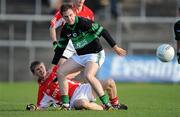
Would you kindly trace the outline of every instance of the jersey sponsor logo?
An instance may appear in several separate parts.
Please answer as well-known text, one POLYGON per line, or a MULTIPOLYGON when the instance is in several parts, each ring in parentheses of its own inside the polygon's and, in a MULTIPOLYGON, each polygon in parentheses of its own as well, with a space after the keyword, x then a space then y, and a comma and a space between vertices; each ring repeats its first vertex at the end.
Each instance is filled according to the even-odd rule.
POLYGON ((79 42, 74 44, 74 48, 77 49, 82 48, 89 43, 85 40, 83 40, 79 42))

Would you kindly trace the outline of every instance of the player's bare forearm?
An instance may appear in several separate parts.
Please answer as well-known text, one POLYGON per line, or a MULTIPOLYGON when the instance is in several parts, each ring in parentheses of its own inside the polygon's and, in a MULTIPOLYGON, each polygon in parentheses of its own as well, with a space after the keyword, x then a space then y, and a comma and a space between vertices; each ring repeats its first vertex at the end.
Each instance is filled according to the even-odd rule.
POLYGON ((53 42, 57 41, 56 32, 56 28, 54 27, 50 27, 50 34, 52 41, 53 42))
POLYGON ((113 50, 120 56, 125 56, 126 54, 126 50, 125 50, 121 48, 116 45, 113 47, 113 50))

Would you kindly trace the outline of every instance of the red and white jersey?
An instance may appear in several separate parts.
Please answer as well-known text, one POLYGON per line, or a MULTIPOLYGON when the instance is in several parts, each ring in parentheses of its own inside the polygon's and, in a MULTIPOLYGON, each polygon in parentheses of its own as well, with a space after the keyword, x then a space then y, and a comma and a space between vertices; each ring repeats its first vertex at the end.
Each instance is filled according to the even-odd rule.
MULTIPOLYGON (((60 102, 60 98, 61 94, 60 95, 59 85, 57 80, 57 76, 56 72, 58 68, 59 67, 55 66, 52 71, 49 75, 48 78, 43 81, 38 81, 39 86, 37 102, 37 107, 44 108, 48 107, 49 105, 53 103, 56 104, 54 103, 58 103, 60 102)), ((73 94, 76 89, 80 84, 79 82, 71 81, 73 80, 68 80, 69 90, 69 94, 68 94, 70 98, 71 98, 73 94)))
MULTIPOLYGON (((83 5, 83 7, 81 11, 79 13, 77 10, 74 5, 73 7, 72 5, 74 12, 75 12, 77 16, 83 17, 91 20, 94 21, 94 14, 91 9, 90 10, 87 6, 83 5)), ((60 26, 64 26, 63 25, 65 22, 64 18, 63 20, 61 13, 60 15, 60 11, 58 11, 52 19, 50 23, 51 25, 51 27, 55 27, 56 28, 60 26)))

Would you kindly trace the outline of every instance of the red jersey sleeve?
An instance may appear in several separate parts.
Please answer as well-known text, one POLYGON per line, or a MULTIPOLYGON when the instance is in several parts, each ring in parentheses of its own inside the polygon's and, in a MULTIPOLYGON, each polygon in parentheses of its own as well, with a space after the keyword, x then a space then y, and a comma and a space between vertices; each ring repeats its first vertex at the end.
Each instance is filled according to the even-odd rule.
POLYGON ((50 22, 51 27, 55 27, 58 20, 60 20, 62 17, 60 13, 60 11, 58 11, 54 16, 50 22))
POLYGON ((74 10, 77 16, 83 17, 88 19, 94 21, 94 14, 92 10, 90 9, 85 5, 84 4, 81 12, 77 12, 76 8, 75 7, 74 5, 74 10))
POLYGON ((56 73, 59 67, 60 66, 56 65, 52 68, 52 73, 56 73))

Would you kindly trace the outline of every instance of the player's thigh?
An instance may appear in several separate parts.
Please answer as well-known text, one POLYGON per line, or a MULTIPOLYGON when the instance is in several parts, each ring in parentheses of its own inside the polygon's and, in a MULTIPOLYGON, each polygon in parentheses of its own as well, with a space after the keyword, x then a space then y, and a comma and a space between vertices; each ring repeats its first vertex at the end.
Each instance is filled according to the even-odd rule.
POLYGON ((97 63, 90 61, 88 62, 87 62, 85 66, 84 73, 87 78, 88 75, 92 75, 95 76, 99 68, 99 65, 97 63))
POLYGON ((63 62, 65 63, 60 66, 60 73, 66 74, 67 76, 67 74, 76 72, 84 68, 82 67, 84 66, 82 66, 77 63, 72 59, 69 59, 65 62, 63 62))

